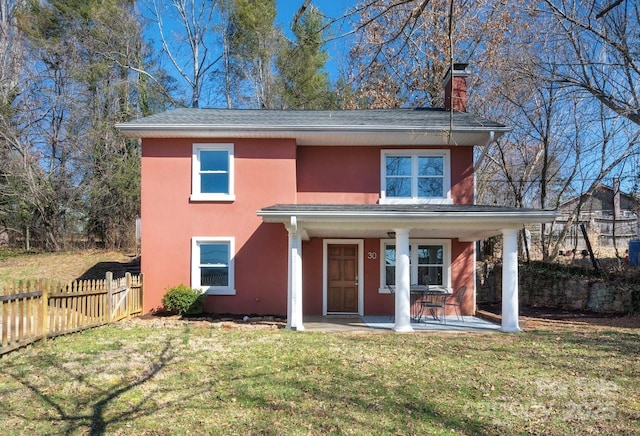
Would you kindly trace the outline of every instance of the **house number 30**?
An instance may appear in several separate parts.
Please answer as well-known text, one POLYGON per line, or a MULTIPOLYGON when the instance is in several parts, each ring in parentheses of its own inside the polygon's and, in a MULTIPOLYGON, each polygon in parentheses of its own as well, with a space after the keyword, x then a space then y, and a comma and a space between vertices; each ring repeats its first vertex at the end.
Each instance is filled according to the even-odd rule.
POLYGON ((377 259, 377 253, 375 252, 371 252, 371 251, 367 253, 367 257, 368 259, 373 260, 377 259))

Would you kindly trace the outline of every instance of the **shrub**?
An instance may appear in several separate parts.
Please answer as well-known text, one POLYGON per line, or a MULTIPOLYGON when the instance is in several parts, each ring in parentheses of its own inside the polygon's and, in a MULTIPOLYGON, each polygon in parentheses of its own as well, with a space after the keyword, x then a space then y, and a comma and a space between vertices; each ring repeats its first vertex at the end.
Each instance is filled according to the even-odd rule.
POLYGON ((181 315, 195 315, 203 312, 203 295, 200 290, 191 288, 183 284, 179 285, 168 289, 162 299, 162 304, 167 311, 181 315))

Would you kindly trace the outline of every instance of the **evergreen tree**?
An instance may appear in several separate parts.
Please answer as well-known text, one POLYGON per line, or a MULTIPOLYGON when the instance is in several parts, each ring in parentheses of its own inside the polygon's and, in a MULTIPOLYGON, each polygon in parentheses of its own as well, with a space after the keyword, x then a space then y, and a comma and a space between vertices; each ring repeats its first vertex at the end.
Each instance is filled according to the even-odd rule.
POLYGON ((281 36, 275 27, 276 7, 275 0, 230 0, 227 5, 229 12, 229 20, 225 34, 229 48, 229 54, 228 73, 234 84, 233 100, 236 106, 259 108, 276 108, 276 97, 275 80, 272 65, 274 55, 281 42, 281 36))
POLYGON ((282 106, 286 109, 323 109, 335 107, 337 103, 336 96, 331 90, 328 73, 323 70, 328 59, 327 53, 323 48, 323 39, 322 30, 324 25, 322 15, 316 7, 312 6, 304 11, 299 20, 293 23, 292 30, 296 40, 289 43, 280 51, 277 61, 277 66, 282 86, 282 106))

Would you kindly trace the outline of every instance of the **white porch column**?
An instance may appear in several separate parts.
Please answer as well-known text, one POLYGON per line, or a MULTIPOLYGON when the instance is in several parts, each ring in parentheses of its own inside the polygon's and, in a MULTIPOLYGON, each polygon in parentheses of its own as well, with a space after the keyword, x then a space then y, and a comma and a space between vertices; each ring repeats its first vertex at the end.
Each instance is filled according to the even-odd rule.
POLYGON ((302 298, 302 231, 298 228, 296 216, 292 216, 290 225, 287 226, 288 236, 288 296, 287 319, 286 328, 300 331, 304 331, 303 321, 302 298))
POLYGON ((395 243, 396 247, 395 286, 395 323, 393 330, 397 332, 413 332, 410 322, 410 265, 409 242, 409 229, 395 229, 396 237, 395 243))
POLYGON ((519 314, 518 291, 518 229, 502 229, 503 239, 503 261, 502 284, 502 331, 509 332, 516 332, 520 331, 518 318, 519 314))

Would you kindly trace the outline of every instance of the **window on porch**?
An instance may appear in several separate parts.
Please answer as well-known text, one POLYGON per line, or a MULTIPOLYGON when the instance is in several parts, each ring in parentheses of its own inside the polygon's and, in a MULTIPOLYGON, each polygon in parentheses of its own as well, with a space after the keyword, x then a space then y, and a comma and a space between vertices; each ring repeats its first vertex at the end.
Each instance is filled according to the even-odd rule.
MULTIPOLYGON (((450 251, 448 242, 424 241, 410 241, 410 264, 411 284, 428 285, 437 285, 448 286, 449 280, 450 251)), ((383 254, 381 261, 382 261, 381 289, 387 289, 387 285, 395 285, 396 247, 394 241, 383 241, 381 251, 383 254)))

